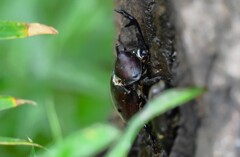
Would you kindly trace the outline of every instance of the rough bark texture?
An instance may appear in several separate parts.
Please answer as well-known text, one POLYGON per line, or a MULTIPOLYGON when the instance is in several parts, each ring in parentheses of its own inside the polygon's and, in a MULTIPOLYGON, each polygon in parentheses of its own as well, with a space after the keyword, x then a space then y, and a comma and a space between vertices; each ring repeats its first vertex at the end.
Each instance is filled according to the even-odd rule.
POLYGON ((219 0, 204 0, 202 1, 198 0, 194 1, 188 0, 179 0, 174 2, 177 28, 180 35, 179 42, 181 46, 179 50, 185 54, 185 57, 179 62, 187 62, 193 77, 194 84, 200 86, 206 86, 208 91, 201 101, 202 115, 202 123, 198 131, 196 154, 197 157, 222 157, 236 157, 240 156, 239 151, 239 125, 240 116, 239 114, 240 94, 240 14, 239 5, 240 7, 240 1, 236 0, 229 1, 219 0))
MULTIPOLYGON (((203 97, 195 101, 189 103, 180 108, 181 114, 180 128, 170 155, 172 157, 222 157, 236 157, 240 156, 240 141, 239 136, 240 130, 240 114, 239 116, 240 95, 240 1, 236 0, 229 1, 219 0, 177 0, 173 1, 165 0, 117 0, 116 8, 126 10, 138 20, 147 44, 151 53, 152 74, 157 76, 158 72, 167 77, 171 77, 171 82, 173 86, 187 86, 194 85, 206 87, 208 90, 203 97)), ((118 17, 117 23, 119 40, 130 48, 136 46, 136 40, 133 36, 134 30, 121 29, 125 19, 118 17)))

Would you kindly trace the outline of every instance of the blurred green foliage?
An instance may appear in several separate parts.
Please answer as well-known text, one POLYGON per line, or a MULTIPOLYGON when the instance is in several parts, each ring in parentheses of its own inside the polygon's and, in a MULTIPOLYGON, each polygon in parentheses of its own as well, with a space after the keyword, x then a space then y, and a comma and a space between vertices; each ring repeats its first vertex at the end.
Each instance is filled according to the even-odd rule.
MULTIPOLYGON (((22 39, 0 41, 0 94, 33 100, 38 103, 38 107, 26 106, 0 112, 0 136, 11 137, 26 139, 28 136, 36 143, 46 146, 72 133, 93 123, 105 121, 111 112, 112 107, 109 90, 109 82, 113 61, 113 43, 114 39, 113 14, 113 1, 86 0, 75 0, 71 1, 63 0, 0 0, 0 8, 1 20, 6 20, 43 23, 55 27, 60 33, 56 36, 39 36, 22 39), (59 120, 61 130, 57 129, 59 120)), ((0 146, 0 155, 5 157, 28 156, 32 148, 21 146, 4 147, 0 146)))

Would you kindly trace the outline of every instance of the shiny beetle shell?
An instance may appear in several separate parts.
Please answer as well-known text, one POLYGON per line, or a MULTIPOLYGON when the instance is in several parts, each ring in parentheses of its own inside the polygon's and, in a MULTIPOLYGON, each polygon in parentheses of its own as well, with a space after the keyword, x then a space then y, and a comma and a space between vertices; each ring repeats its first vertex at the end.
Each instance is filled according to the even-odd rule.
POLYGON ((119 52, 117 56, 117 59, 115 65, 115 75, 122 80, 122 81, 124 85, 128 85, 133 83, 139 80, 142 74, 142 64, 139 58, 134 54, 130 52, 119 52))
MULTIPOLYGON (((111 81, 111 90, 113 103, 114 103, 117 110, 123 119, 123 120, 128 121, 134 114, 138 112, 143 103, 143 99, 139 96, 137 91, 138 89, 133 90, 131 89, 128 92, 128 89, 123 89, 129 87, 116 86, 114 83, 114 81, 111 81)), ((132 87, 135 86, 135 88, 138 88, 136 83, 129 88, 134 88, 132 87)), ((110 80, 113 80, 113 76, 112 79, 110 80)))
POLYGON ((121 39, 116 46, 116 52, 117 56, 116 58, 115 65, 111 79, 111 92, 113 101, 118 111, 124 120, 127 121, 137 112, 139 111, 146 102, 147 97, 143 91, 144 87, 143 85, 143 81, 146 76, 147 72, 147 66, 150 56, 147 46, 144 41, 144 39, 139 25, 136 19, 125 11, 123 10, 115 10, 130 21, 125 27, 135 26, 137 33, 136 32, 137 43, 136 47, 133 49, 127 48, 121 43, 121 39))

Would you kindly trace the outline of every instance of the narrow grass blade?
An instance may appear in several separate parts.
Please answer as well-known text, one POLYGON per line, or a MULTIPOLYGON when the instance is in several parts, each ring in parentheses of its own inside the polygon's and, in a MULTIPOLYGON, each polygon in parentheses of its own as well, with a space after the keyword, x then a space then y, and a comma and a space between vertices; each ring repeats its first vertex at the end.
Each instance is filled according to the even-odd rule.
POLYGON ((47 99, 46 104, 46 109, 47 113, 50 126, 51 130, 54 140, 54 141, 59 142, 62 140, 62 133, 61 128, 58 117, 57 113, 56 113, 54 101, 52 98, 48 98, 50 99, 47 99))
POLYGON ((19 99, 9 96, 0 96, 0 111, 3 110, 19 106, 25 104, 37 105, 36 104, 36 102, 29 100, 19 99))
POLYGON ((13 138, 5 137, 0 137, 0 145, 6 145, 10 146, 10 145, 14 146, 19 145, 26 146, 30 146, 37 147, 45 149, 44 147, 38 144, 34 143, 30 140, 17 139, 13 138))
POLYGON ((37 23, 26 23, 22 22, 4 21, 0 21, 0 40, 3 39, 9 39, 22 38, 35 35, 46 34, 57 34, 58 32, 57 30, 52 27, 37 23))
POLYGON ((120 133, 118 129, 110 125, 104 124, 98 124, 82 130, 62 140, 60 144, 59 142, 51 147, 48 151, 36 156, 41 157, 87 157, 96 155, 99 151, 103 150, 109 146, 119 135, 120 133))
POLYGON ((36 157, 36 154, 35 147, 32 146, 29 157, 36 157))
POLYGON ((116 145, 110 151, 106 156, 109 157, 126 157, 130 149, 133 142, 141 128, 148 122, 155 117, 163 113, 191 100, 202 94, 205 90, 202 88, 189 88, 187 89, 172 89, 167 91, 147 104, 145 108, 137 114, 130 120, 128 124, 129 124, 124 133, 116 145))

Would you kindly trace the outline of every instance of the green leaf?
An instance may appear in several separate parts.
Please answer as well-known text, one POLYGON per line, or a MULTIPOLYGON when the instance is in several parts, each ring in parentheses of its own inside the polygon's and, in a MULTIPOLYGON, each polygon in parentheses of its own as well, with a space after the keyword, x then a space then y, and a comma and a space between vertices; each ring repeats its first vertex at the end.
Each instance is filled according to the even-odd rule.
POLYGON ((133 117, 129 122, 124 134, 120 138, 120 140, 106 156, 109 157, 126 157, 137 135, 140 130, 144 125, 145 124, 155 117, 163 113, 191 100, 202 94, 205 90, 202 88, 190 88, 186 89, 171 89, 165 92, 160 96, 154 99, 147 104, 143 110, 142 110, 133 117))
POLYGON ((27 35, 27 25, 25 23, 19 22, 14 22, 2 21, 4 22, 0 22, 0 39, 4 39, 19 38, 26 37, 27 35))
POLYGON ((110 125, 104 124, 98 124, 82 130, 64 139, 60 142, 54 145, 46 152, 43 153, 45 154, 41 154, 37 157, 84 157, 93 156, 100 152, 99 151, 103 150, 112 143, 113 139, 114 140, 118 137, 120 133, 118 129, 110 125))
POLYGON ((28 24, 23 22, 3 21, 0 21, 0 40, 3 39, 9 39, 22 38, 35 35, 44 34, 56 34, 58 33, 57 30, 52 27, 37 23, 32 23, 28 24))
POLYGON ((0 145, 21 145, 37 147, 45 149, 44 147, 38 144, 34 143, 29 139, 29 140, 18 139, 6 137, 0 137, 0 145))
POLYGON ((0 111, 3 110, 19 106, 25 104, 37 105, 36 104, 36 102, 30 100, 18 99, 15 98, 10 96, 0 96, 0 111))

